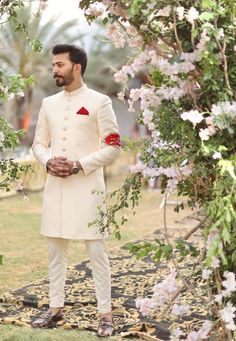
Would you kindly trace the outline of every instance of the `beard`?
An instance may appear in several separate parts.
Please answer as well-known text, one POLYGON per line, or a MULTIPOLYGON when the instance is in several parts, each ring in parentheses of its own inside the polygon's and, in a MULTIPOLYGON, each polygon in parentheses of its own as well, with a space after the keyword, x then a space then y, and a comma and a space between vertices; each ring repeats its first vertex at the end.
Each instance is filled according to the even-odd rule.
POLYGON ((68 74, 64 76, 60 76, 56 74, 54 75, 54 79, 56 79, 56 85, 59 87, 67 86, 68 85, 73 81, 74 81, 74 77, 71 71, 69 74, 68 72, 68 74))

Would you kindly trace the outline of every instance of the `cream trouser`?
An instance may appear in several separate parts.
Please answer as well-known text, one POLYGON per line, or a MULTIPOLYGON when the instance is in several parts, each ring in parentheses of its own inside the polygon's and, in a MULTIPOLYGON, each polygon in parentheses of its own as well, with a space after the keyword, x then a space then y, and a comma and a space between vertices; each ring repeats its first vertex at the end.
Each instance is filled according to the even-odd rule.
MULTIPOLYGON (((103 314, 107 313, 111 311, 111 279, 109 259, 104 240, 85 240, 85 243, 92 269, 92 273, 95 286, 95 290, 97 301, 97 307, 99 312, 103 314)), ((48 248, 49 270, 49 289, 50 307, 52 308, 64 306, 65 292, 65 284, 67 268, 67 261, 68 257, 67 253, 68 239, 48 237, 48 248)))

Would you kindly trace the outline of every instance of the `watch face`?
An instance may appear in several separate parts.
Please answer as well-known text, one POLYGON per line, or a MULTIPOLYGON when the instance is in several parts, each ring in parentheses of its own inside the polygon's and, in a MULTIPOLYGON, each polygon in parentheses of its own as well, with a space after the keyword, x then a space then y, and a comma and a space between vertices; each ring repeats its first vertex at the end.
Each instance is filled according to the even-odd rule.
POLYGON ((79 168, 72 168, 72 174, 77 174, 79 172, 79 168))

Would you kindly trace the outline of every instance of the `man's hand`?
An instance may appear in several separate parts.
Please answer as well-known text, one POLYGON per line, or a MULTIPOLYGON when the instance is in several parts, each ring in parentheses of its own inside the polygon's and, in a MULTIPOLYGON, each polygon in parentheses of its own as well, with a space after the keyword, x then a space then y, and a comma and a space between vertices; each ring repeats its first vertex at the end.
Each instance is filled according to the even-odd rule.
POLYGON ((53 159, 49 159, 46 166, 47 168, 48 173, 51 175, 61 177, 65 177, 69 175, 69 171, 67 163, 67 158, 65 157, 54 157, 53 159))
MULTIPOLYGON (((54 176, 62 177, 66 177, 72 175, 72 173, 73 161, 67 160, 67 158, 65 157, 54 157, 53 159, 49 159, 46 166, 47 168, 48 173, 54 176)), ((79 162, 77 160, 77 164, 80 170, 82 168, 79 162)))

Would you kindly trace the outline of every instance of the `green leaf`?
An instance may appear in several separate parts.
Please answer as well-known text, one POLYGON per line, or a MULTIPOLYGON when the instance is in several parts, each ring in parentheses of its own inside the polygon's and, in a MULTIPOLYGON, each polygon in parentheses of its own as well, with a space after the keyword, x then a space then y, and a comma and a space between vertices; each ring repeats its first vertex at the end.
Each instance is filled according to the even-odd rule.
POLYGON ((213 19, 214 18, 214 14, 211 12, 202 12, 199 16, 198 18, 202 21, 209 21, 213 19))

